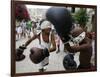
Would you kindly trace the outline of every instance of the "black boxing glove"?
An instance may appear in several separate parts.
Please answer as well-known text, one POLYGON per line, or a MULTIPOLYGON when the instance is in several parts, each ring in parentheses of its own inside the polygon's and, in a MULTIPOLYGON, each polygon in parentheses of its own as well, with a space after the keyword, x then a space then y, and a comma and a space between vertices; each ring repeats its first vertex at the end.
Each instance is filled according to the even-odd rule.
POLYGON ((46 56, 47 58, 49 56, 49 52, 47 48, 42 49, 34 47, 33 47, 30 49, 30 53, 31 52, 29 56, 31 61, 36 64, 37 64, 44 60, 46 56))
POLYGON ((69 55, 72 60, 74 60, 74 54, 72 53, 67 54, 69 55))
POLYGON ((18 47, 23 50, 27 48, 26 47, 24 44, 21 46, 18 47))
POLYGON ((18 49, 16 49, 16 61, 20 61, 24 59, 25 57, 24 53, 23 55, 24 49, 26 49, 26 46, 24 45, 21 46, 20 45, 18 49))
POLYGON ((75 61, 74 60, 74 56, 71 54, 69 54, 65 56, 63 60, 63 65, 66 70, 71 69, 76 69, 77 67, 77 65, 75 61))
POLYGON ((17 55, 23 54, 23 53, 26 48, 27 47, 23 44, 21 47, 20 45, 18 49, 16 49, 17 51, 17 55))
POLYGON ((46 47, 44 50, 43 48, 43 53, 45 57, 48 57, 50 55, 48 49, 46 47))
POLYGON ((19 56, 22 54, 23 54, 23 52, 24 50, 19 48, 17 49, 16 50, 16 55, 19 56))

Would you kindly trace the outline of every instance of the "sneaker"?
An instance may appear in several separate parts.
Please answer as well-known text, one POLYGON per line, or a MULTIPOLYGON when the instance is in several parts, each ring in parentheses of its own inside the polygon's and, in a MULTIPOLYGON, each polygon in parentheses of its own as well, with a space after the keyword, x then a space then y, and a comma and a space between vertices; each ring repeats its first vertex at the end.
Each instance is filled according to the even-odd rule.
POLYGON ((44 67, 44 68, 39 69, 39 72, 45 72, 47 68, 44 67))

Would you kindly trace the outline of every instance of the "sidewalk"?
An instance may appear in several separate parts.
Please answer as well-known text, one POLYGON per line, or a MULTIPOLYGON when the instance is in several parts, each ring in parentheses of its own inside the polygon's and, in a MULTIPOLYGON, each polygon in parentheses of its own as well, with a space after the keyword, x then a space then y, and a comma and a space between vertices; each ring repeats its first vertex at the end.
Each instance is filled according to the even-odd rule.
MULTIPOLYGON (((24 52, 24 53, 26 57, 25 59, 19 62, 16 62, 16 73, 23 73, 34 72, 38 72, 38 65, 31 62, 31 60, 29 58, 30 51, 29 51, 31 47, 35 46, 38 41, 36 40, 32 41, 32 42, 27 48, 24 52)), ((64 46, 63 48, 63 44, 60 45, 60 51, 61 49, 60 53, 56 54, 56 51, 51 53, 50 52, 49 63, 47 70, 48 71, 61 71, 65 70, 62 63, 63 63, 63 59, 66 54, 63 50, 64 46)), ((25 41, 29 40, 26 38, 27 39, 22 39, 18 41, 16 41, 16 48, 17 48, 21 45, 25 43, 25 41)), ((79 59, 78 58, 79 53, 77 54, 76 55, 75 59, 79 59)), ((79 64, 78 60, 77 63, 78 64, 79 64)))

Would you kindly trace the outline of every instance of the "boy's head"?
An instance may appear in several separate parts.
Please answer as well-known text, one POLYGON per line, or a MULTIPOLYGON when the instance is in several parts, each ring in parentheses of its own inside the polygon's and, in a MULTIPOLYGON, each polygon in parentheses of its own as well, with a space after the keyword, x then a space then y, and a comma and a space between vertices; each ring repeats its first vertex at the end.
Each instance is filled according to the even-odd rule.
POLYGON ((73 31, 72 29, 70 33, 72 36, 74 38, 78 36, 83 32, 85 31, 80 27, 77 27, 73 29, 73 31))
POLYGON ((41 28, 42 32, 49 33, 50 33, 51 29, 51 23, 48 21, 46 20, 41 23, 41 28))
POLYGON ((72 37, 71 37, 74 43, 77 44, 81 43, 83 40, 83 38, 84 40, 86 36, 86 32, 80 27, 77 27, 75 28, 70 32, 72 37))

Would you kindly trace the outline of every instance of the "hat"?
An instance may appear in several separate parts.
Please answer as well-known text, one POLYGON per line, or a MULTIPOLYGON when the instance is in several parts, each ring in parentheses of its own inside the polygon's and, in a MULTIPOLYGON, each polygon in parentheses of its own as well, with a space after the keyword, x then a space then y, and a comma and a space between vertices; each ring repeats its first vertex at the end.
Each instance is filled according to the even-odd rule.
POLYGON ((51 28, 51 23, 50 22, 46 20, 47 21, 43 21, 40 26, 41 26, 41 29, 51 28))

